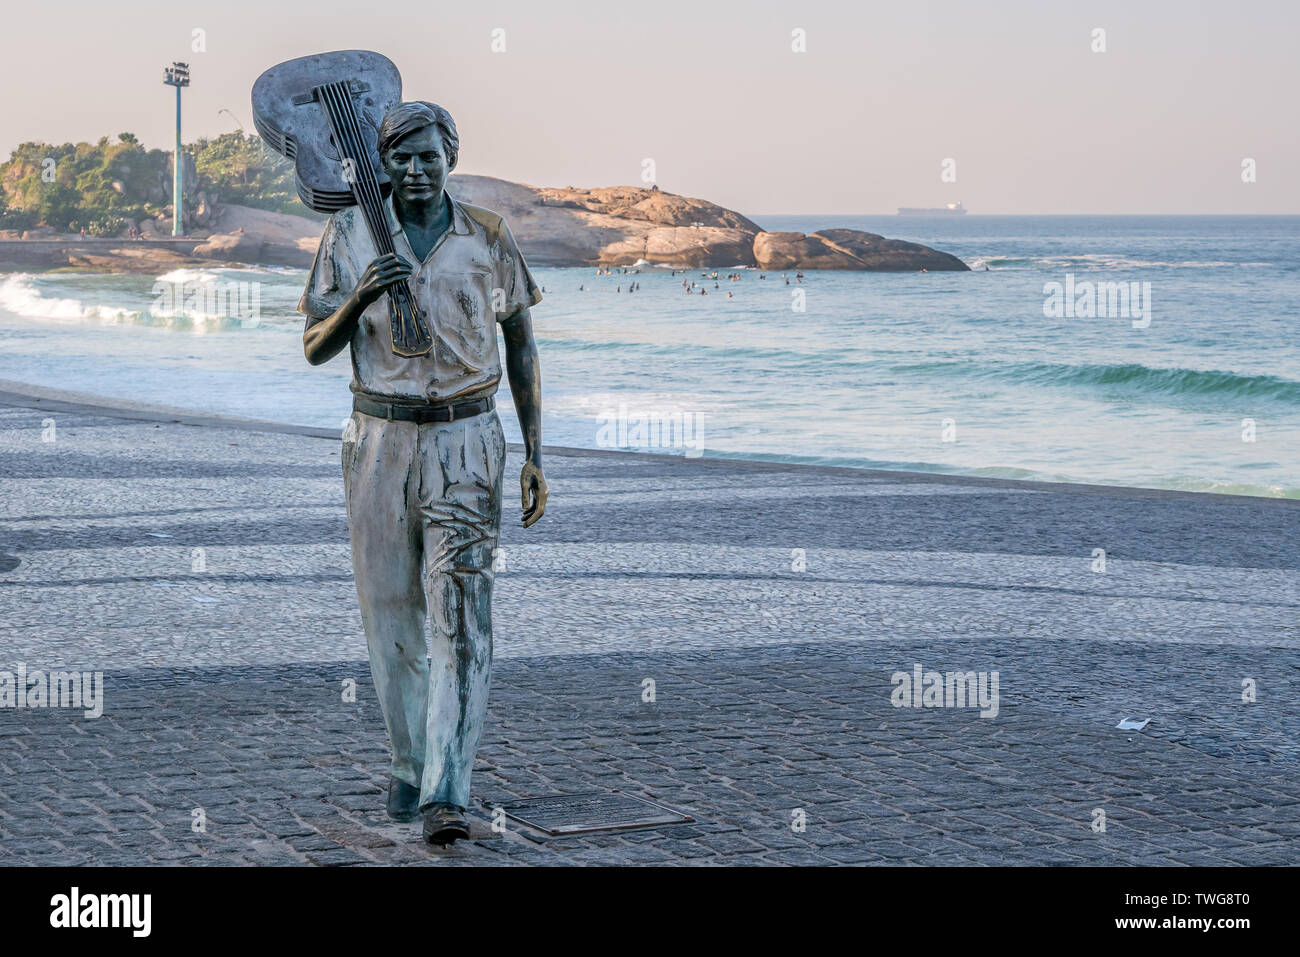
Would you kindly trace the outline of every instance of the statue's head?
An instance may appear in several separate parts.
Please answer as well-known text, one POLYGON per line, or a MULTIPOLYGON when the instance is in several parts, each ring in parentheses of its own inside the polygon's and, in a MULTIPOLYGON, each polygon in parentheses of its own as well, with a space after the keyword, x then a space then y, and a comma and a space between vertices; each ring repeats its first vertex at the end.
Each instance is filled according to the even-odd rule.
POLYGON ((458 160, 459 140, 453 119, 446 110, 436 104, 421 101, 399 103, 386 113, 379 129, 378 149, 381 163, 392 184, 395 198, 407 204, 431 202, 440 195, 448 175, 454 168, 458 160))

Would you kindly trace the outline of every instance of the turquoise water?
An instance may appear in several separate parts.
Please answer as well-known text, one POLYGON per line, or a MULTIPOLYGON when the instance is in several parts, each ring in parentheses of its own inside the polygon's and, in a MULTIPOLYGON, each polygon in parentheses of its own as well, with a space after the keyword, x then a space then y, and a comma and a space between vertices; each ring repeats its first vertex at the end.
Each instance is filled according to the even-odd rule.
MULTIPOLYGON (((970 217, 949 219, 757 216, 764 228, 806 231, 847 225, 936 246, 967 261, 972 273, 885 274, 806 272, 803 282, 719 263, 718 289, 700 274, 642 266, 639 274, 598 276, 595 269, 534 269, 547 295, 534 314, 544 373, 545 440, 553 445, 625 447, 703 455, 1300 497, 1300 324, 1300 217, 970 217), (1143 315, 1045 316, 1046 283, 1080 290, 1090 283, 1136 283, 1143 315), (709 295, 685 294, 682 279, 702 284, 709 295)), ((349 409, 347 359, 313 369, 301 358, 301 320, 293 310, 306 273, 279 269, 210 270, 169 273, 168 282, 258 283, 259 322, 201 317, 159 301, 152 277, 11 273, 0 277, 0 378, 210 411, 337 427, 349 409)), ((502 410, 512 441, 519 435, 509 408, 502 410)))

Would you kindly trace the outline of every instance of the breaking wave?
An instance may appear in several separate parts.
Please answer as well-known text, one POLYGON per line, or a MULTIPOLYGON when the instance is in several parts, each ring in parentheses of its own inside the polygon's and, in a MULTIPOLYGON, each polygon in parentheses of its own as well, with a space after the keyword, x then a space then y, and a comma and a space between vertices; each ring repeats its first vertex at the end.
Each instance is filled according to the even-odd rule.
POLYGON ((950 375, 993 379, 1039 386, 1070 386, 1126 390, 1139 394, 1190 397, 1215 397, 1273 401, 1300 406, 1300 382, 1272 375, 1251 375, 1219 370, 1200 370, 1177 367, 1159 368, 1136 364, 1100 364, 1024 363, 988 364, 973 362, 943 362, 893 366, 893 372, 950 375))

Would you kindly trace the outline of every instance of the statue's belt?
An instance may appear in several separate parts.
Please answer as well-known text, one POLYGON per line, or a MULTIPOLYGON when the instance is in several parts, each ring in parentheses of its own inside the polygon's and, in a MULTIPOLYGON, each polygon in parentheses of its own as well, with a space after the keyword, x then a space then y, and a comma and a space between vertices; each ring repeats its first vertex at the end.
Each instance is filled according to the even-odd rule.
POLYGON ((418 423, 447 423, 476 416, 495 409, 495 401, 493 396, 452 403, 433 403, 425 405, 412 405, 379 401, 355 394, 352 401, 354 410, 370 416, 396 421, 408 421, 418 423))

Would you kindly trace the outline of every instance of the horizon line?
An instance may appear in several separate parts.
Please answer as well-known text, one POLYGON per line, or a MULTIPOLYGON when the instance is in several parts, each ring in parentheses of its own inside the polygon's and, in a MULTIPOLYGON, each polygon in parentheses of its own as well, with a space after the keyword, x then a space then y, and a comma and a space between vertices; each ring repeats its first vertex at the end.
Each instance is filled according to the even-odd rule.
POLYGON ((967 218, 1033 216, 1076 217, 1102 216, 1115 217, 1196 217, 1275 218, 1300 217, 1300 212, 1264 213, 1214 213, 1200 212, 1180 213, 1158 212, 1111 212, 1089 213, 1038 212, 1028 213, 972 213, 968 211, 964 216, 951 217, 942 215, 928 216, 920 215, 904 216, 894 212, 862 212, 846 213, 824 212, 769 212, 748 214, 751 218, 761 216, 844 216, 885 217, 913 221, 962 221, 967 218))

